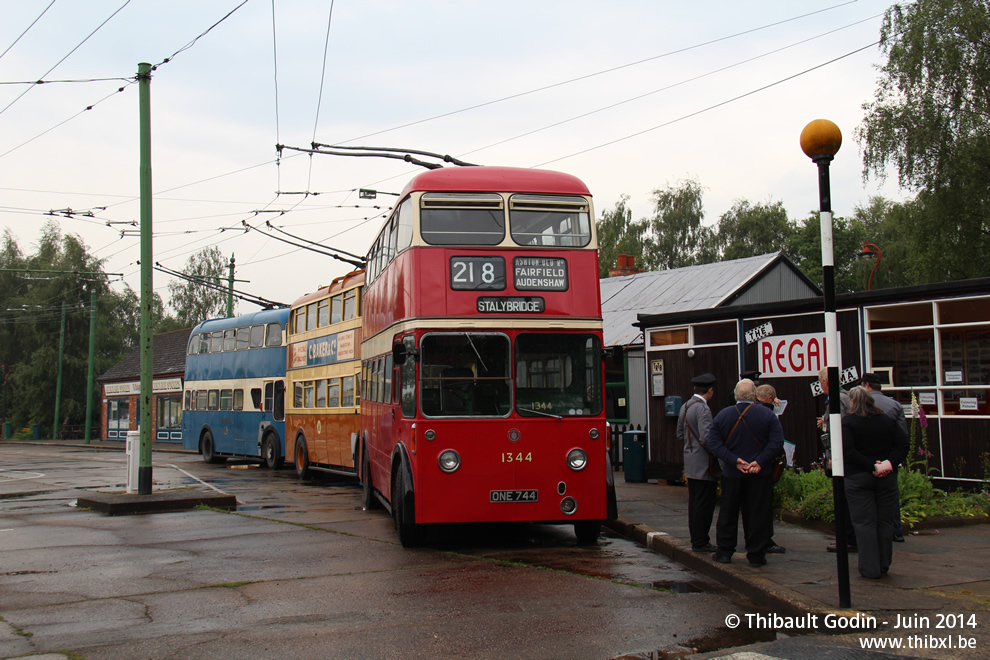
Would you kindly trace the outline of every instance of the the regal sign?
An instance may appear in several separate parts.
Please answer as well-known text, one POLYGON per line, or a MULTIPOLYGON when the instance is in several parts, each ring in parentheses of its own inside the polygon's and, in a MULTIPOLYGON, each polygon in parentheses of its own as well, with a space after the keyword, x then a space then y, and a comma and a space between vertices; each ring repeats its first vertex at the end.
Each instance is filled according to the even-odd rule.
POLYGON ((758 361, 761 378, 795 377, 816 376, 821 369, 827 366, 826 355, 826 333, 812 333, 799 335, 777 336, 760 339, 758 345, 758 361))

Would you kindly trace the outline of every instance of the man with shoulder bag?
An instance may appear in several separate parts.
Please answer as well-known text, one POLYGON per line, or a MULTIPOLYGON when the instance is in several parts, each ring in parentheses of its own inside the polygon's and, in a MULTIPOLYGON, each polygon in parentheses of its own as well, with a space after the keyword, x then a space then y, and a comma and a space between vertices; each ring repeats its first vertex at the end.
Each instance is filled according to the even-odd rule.
POLYGON ((752 380, 742 378, 734 389, 735 404, 720 411, 713 421, 705 443, 723 463, 722 498, 716 529, 717 549, 712 558, 721 563, 730 563, 736 546, 739 515, 742 514, 746 554, 750 565, 756 567, 767 565, 766 552, 771 540, 773 509, 772 505, 773 493, 772 466, 775 458, 782 450, 784 441, 782 428, 776 414, 756 402, 756 387, 752 380))
POLYGON ((694 394, 682 407, 678 418, 676 436, 683 444, 684 471, 688 486, 689 501, 688 518, 692 549, 697 552, 713 552, 717 549, 710 542, 710 532, 717 496, 717 479, 721 472, 718 459, 705 447, 704 440, 707 436, 712 422, 712 414, 708 404, 713 396, 713 387, 716 380, 712 374, 706 373, 692 379, 694 394))

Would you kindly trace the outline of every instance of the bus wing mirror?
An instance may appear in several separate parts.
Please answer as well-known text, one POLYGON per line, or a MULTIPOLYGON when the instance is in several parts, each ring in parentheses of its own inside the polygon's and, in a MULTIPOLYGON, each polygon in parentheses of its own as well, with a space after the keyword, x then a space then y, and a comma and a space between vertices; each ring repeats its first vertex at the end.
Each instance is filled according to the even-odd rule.
POLYGON ((418 350, 414 349, 406 349, 403 344, 394 344, 392 349, 393 359, 393 363, 397 365, 401 365, 405 363, 407 357, 412 358, 414 362, 418 360, 418 350))
POLYGON ((615 345, 617 346, 612 346, 603 348, 602 353, 603 360, 621 361, 623 356, 623 350, 622 346, 615 345))

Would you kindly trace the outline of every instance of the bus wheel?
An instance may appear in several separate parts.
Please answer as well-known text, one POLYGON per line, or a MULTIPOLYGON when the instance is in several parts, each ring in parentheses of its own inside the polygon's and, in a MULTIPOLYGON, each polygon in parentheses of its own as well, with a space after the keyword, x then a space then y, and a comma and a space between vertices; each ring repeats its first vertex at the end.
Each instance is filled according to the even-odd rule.
POLYGON ((365 510, 370 510, 380 508, 380 503, 375 495, 370 470, 370 461, 368 457, 367 445, 362 446, 361 472, 362 486, 362 505, 365 510))
POLYGON ((304 437, 299 437, 296 442, 295 451, 295 466, 297 477, 302 480, 307 479, 310 475, 310 470, 307 446, 304 437))
POLYGON ((212 435, 210 431, 205 431, 201 440, 200 447, 204 462, 212 464, 222 464, 226 462, 226 457, 220 457, 215 454, 215 449, 212 435))
POLYGON ((277 470, 281 468, 283 464, 283 458, 274 434, 269 433, 264 438, 262 446, 262 454, 264 465, 270 469, 277 470))
POLYGON ((400 463, 395 475, 392 493, 392 509, 395 525, 401 545, 405 547, 416 547, 422 543, 423 530, 421 525, 418 525, 414 522, 405 522, 404 518, 415 520, 414 500, 411 492, 407 495, 405 486, 404 469, 400 463), (407 511, 407 507, 412 510, 407 511))
POLYGON ((575 522, 574 527, 577 540, 580 545, 593 545, 597 544, 602 525, 600 520, 584 520, 575 522))

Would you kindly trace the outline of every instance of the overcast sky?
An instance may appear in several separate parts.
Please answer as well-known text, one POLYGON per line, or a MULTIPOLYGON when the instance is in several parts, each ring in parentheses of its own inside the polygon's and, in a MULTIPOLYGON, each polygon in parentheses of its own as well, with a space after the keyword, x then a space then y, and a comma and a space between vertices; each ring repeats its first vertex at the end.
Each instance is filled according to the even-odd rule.
MULTIPOLYGON (((106 267, 139 290, 137 227, 117 223, 139 222, 138 85, 133 84, 139 61, 158 65, 151 84, 154 251, 156 261, 180 271, 191 254, 211 244, 236 257, 239 289, 286 303, 350 270, 346 264, 280 243, 263 227, 266 221, 307 239, 364 255, 394 197, 358 200, 359 187, 396 192, 421 169, 393 160, 306 155, 287 150, 279 163, 275 144, 306 148, 313 142, 410 148, 449 154, 474 163, 555 169, 579 176, 593 192, 597 217, 627 194, 636 219, 651 213, 651 190, 694 177, 704 186, 706 221, 712 225, 737 200, 782 201, 791 218, 802 218, 818 206, 817 169, 799 148, 799 132, 813 118, 829 118, 843 130, 843 145, 831 167, 833 212, 844 216, 876 194, 903 199, 894 182, 862 181, 861 153, 853 135, 875 90, 881 53, 875 44, 888 1, 822 1, 512 0, 335 0, 300 0, 275 0, 233 0, 3 0, 0 45, 0 224, 12 231, 23 251, 32 252, 50 210, 93 211, 93 217, 60 218, 63 232, 78 234, 106 267), (9 84, 59 80, 42 85, 9 84), (242 231, 244 221, 260 231, 242 231)), ((154 286, 167 302, 167 276, 156 272, 154 286)), ((257 309, 242 301, 240 314, 257 309)))

